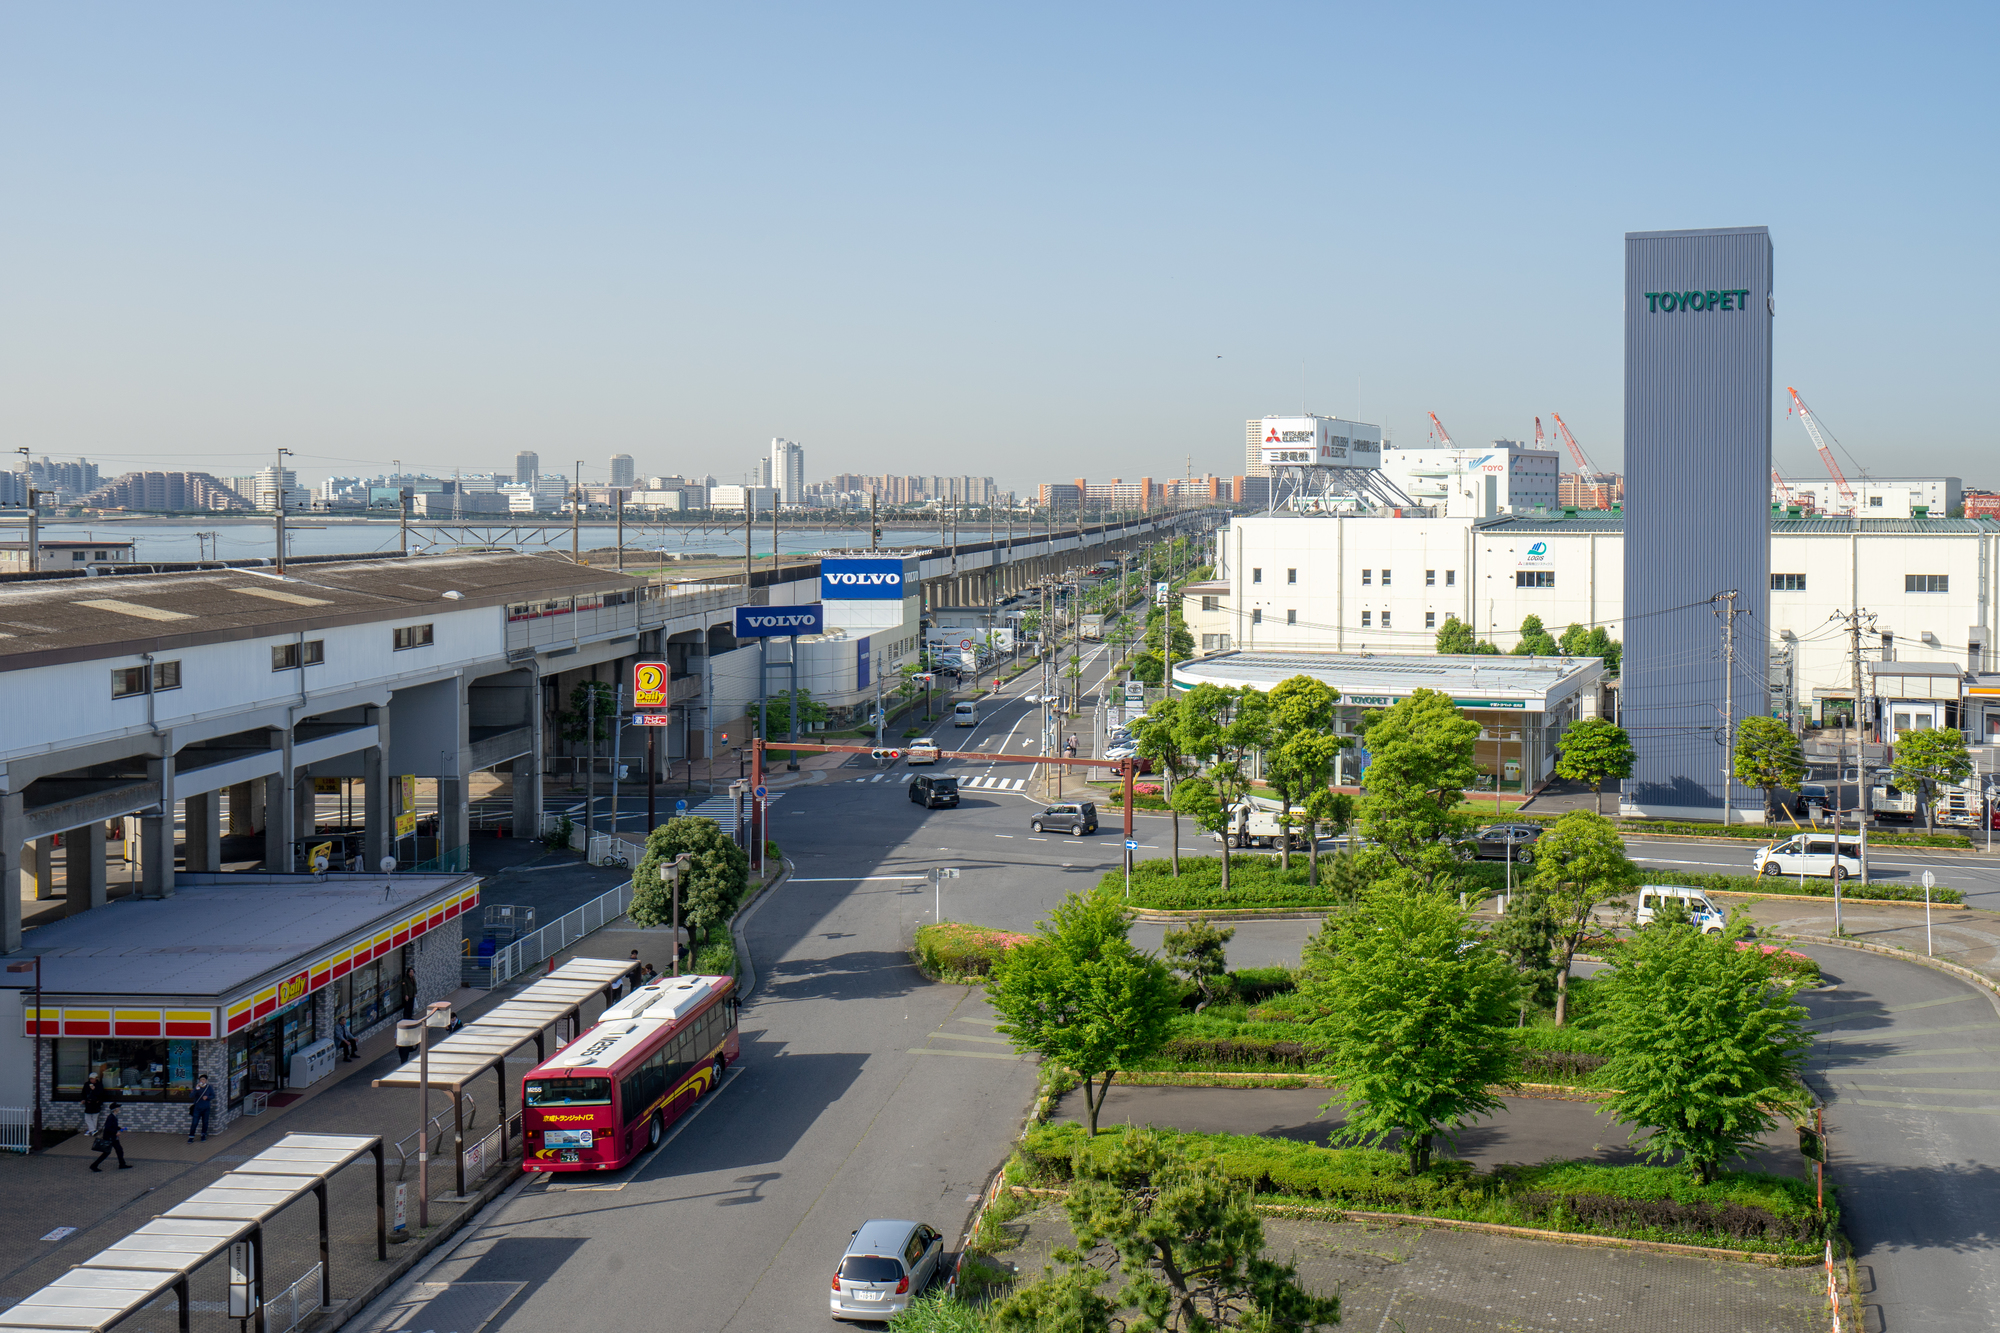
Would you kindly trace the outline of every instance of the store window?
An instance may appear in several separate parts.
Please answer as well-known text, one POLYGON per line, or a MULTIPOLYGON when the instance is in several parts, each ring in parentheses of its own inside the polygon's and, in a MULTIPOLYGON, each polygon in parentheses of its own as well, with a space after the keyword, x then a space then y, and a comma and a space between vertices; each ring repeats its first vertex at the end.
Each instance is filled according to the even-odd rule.
POLYGON ((343 1021, 357 1034, 385 1019, 400 1016, 404 1006, 403 967, 395 954, 357 967, 334 983, 334 1014, 336 1023, 343 1021))
POLYGON ((195 1076, 195 1042, 191 1040, 155 1040, 63 1038, 50 1042, 53 1053, 52 1098, 58 1101, 79 1100, 88 1074, 98 1072, 103 1088, 116 1100, 127 1102, 172 1102, 189 1100, 195 1076))
POLYGON ((319 1039, 316 997, 309 995, 250 1028, 229 1037, 228 1102, 234 1106, 250 1092, 272 1092, 284 1087, 292 1056, 319 1039))

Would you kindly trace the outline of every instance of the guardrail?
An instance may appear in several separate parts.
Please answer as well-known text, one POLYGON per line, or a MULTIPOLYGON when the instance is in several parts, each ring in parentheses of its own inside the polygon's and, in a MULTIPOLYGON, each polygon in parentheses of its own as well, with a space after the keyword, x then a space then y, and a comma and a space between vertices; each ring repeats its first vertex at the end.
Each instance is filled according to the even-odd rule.
POLYGON ((30 1126, 30 1113, 24 1108, 0 1107, 0 1151, 25 1153, 29 1152, 30 1126))
POLYGON ((628 881, 534 932, 494 952, 490 967, 489 986, 497 986, 517 976, 625 913, 631 901, 633 885, 628 881))
MULTIPOLYGON (((446 1110, 429 1118, 424 1130, 397 1140, 394 1146, 398 1159, 398 1182, 403 1180, 410 1162, 415 1160, 410 1148, 421 1138, 429 1138, 434 1132, 435 1140, 426 1151, 434 1162, 440 1157, 451 1114, 451 1107, 448 1101, 446 1110)), ((470 1097, 460 1094, 467 1109, 465 1124, 468 1129, 476 1122, 478 1106, 470 1097)))
POLYGON ((322 1264, 316 1264, 293 1283, 264 1302, 263 1323, 269 1333, 288 1333, 323 1308, 320 1303, 322 1291, 322 1264))

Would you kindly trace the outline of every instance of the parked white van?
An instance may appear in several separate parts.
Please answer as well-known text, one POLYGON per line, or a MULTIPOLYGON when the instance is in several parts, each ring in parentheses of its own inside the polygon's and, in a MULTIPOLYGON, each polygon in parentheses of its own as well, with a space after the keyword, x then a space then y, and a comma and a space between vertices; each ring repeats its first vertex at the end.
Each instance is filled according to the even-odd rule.
POLYGON ((1644 885, 1640 887, 1636 919, 1638 925, 1643 926, 1653 921, 1659 907, 1667 900, 1679 899, 1684 903, 1692 922, 1707 934, 1721 934, 1726 924, 1726 915, 1707 899, 1703 890, 1679 886, 1644 885))
POLYGON ((1767 845, 1759 850, 1756 861, 1757 873, 1771 876, 1802 875, 1832 878, 1837 882, 1862 873, 1858 844, 1835 840, 1830 834, 1801 834, 1780 843, 1767 845))
POLYGON ((954 705, 953 722, 955 727, 971 727, 976 725, 979 719, 977 705, 972 702, 961 702, 954 705))

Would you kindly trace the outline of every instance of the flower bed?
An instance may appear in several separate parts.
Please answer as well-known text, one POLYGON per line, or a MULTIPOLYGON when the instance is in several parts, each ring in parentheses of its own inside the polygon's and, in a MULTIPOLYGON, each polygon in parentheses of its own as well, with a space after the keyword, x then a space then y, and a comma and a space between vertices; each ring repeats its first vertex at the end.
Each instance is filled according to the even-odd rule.
POLYGON ((947 922, 918 927, 911 955, 923 973, 933 980, 965 984, 977 983, 989 976, 993 966, 1006 951, 1029 940, 1031 936, 963 923, 947 922))

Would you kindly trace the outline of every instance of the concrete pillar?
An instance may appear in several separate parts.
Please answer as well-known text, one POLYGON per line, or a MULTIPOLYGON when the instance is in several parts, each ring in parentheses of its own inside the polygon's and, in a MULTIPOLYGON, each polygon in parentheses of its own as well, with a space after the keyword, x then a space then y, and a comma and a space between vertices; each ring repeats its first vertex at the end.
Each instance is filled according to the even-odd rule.
POLYGON ((467 781, 470 774, 469 697, 472 673, 468 671, 457 675, 455 689, 455 746, 442 756, 446 766, 438 782, 438 851, 440 855, 454 848, 467 845, 470 841, 468 791, 467 781))
MULTIPOLYGON (((513 787, 513 836, 518 839, 539 837, 542 802, 542 764, 543 742, 540 678, 530 673, 529 706, 530 749, 528 754, 516 757, 511 763, 513 787)), ((657 776, 649 773, 647 781, 657 781, 657 776)), ((661 750, 665 749, 663 736, 661 750)))
POLYGON ((364 869, 374 872, 383 857, 394 854, 395 777, 386 770, 390 741, 390 708, 385 707, 368 707, 365 719, 377 728, 378 745, 363 751, 363 781, 364 869))
POLYGON ((222 792, 211 791, 188 796, 183 801, 184 849, 185 869, 190 872, 216 873, 222 869, 221 842, 221 818, 222 792))
POLYGON ((159 784, 160 804, 143 813, 141 819, 141 896, 153 898, 169 898, 175 893, 176 847, 173 815, 176 802, 174 791, 175 759, 170 755, 147 761, 148 779, 159 784))
POLYGON ((292 843, 295 837, 294 810, 290 790, 293 777, 291 759, 291 737, 288 729, 272 728, 267 732, 270 748, 280 754, 280 771, 257 782, 261 790, 264 842, 263 869, 277 873, 290 873, 294 870, 292 843))
POLYGON ((105 823, 94 822, 82 827, 66 831, 64 836, 66 896, 70 915, 104 906, 106 901, 107 873, 106 855, 107 841, 105 823))
POLYGON ((13 954, 22 948, 22 891, 21 877, 24 846, 24 795, 19 792, 0 793, 0 953, 13 954))
POLYGON ((292 792, 294 838, 309 838, 315 836, 317 819, 317 799, 314 781, 308 769, 296 770, 292 792))
POLYGON ((32 877, 34 884, 34 898, 38 901, 55 899, 53 876, 55 841, 53 835, 35 840, 26 850, 24 857, 24 873, 32 877))
POLYGON ((250 837, 264 829, 265 785, 261 779, 233 785, 226 789, 228 809, 228 835, 234 837, 250 837))

